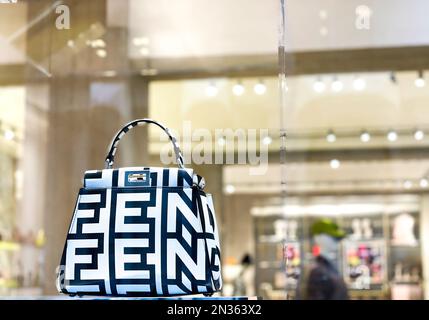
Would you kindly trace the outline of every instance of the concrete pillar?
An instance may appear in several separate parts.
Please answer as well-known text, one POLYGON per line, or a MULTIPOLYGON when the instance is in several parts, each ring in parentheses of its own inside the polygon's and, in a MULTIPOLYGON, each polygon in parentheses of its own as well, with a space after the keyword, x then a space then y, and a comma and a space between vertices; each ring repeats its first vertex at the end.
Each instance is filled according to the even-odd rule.
MULTIPOLYGON (((34 230, 45 228, 46 242, 44 249, 44 294, 55 294, 55 270, 58 265, 78 192, 85 170, 103 168, 108 145, 114 135, 124 123, 136 118, 147 116, 147 82, 142 77, 130 75, 127 51, 128 45, 128 31, 123 28, 110 28, 105 24, 106 12, 106 1, 64 1, 70 7, 71 19, 71 30, 56 30, 55 25, 55 11, 27 32, 28 54, 30 58, 27 67, 27 100, 26 133, 24 151, 25 157, 22 164, 24 179, 24 196, 19 215, 20 224, 34 230), (107 43, 106 49, 108 56, 102 60, 85 42, 93 37, 102 37, 107 43), (103 73, 108 70, 116 71, 115 77, 103 77, 103 73), (71 47, 69 40, 73 40, 71 47)), ((144 163, 147 140, 146 130, 138 128, 120 144, 116 166, 144 163)), ((36 20, 53 2, 41 0, 28 3, 28 21, 36 20)))

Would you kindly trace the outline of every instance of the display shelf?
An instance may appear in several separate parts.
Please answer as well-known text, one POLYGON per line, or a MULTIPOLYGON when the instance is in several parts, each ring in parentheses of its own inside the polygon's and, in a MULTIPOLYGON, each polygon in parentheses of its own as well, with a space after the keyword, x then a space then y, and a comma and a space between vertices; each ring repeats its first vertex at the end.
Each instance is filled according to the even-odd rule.
MULTIPOLYGON (((422 288, 421 242, 419 237, 420 227, 420 215, 417 211, 394 213, 381 211, 369 214, 362 213, 339 215, 332 219, 346 232, 347 236, 341 243, 336 262, 349 288, 351 299, 388 299, 393 293, 396 297, 401 290, 410 290, 413 298, 419 297, 417 287, 422 288), (356 257, 347 257, 347 246, 354 247, 356 257), (366 276, 358 274, 360 269, 368 271, 366 276), (414 277, 419 281, 405 281, 414 277), (406 229, 401 229, 403 224, 408 224, 406 229), (401 279, 404 281, 396 281, 395 277, 401 279), (366 256, 371 250, 370 257, 366 256), (409 286, 404 288, 400 286, 409 286)), ((258 294, 263 295, 268 284, 274 289, 279 289, 275 282, 276 275, 283 273, 285 278, 283 290, 288 293, 288 297, 292 297, 295 289, 290 283, 296 283, 295 277, 301 273, 301 260, 308 264, 312 259, 312 240, 310 234, 310 227, 314 221, 321 217, 306 215, 299 217, 287 218, 278 214, 254 216, 256 261, 256 277, 255 282, 258 294), (296 264, 286 263, 285 255, 280 252, 282 245, 293 242, 298 250, 296 264), (292 221, 294 241, 288 237, 291 219, 292 221), (286 265, 290 266, 288 271, 286 265)))

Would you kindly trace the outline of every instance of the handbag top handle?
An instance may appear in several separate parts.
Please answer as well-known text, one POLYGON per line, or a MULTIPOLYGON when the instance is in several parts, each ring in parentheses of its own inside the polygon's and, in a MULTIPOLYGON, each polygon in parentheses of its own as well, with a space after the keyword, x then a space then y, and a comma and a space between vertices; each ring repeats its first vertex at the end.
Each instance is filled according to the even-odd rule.
POLYGON ((184 162, 183 158, 182 153, 177 142, 176 138, 171 135, 168 128, 165 127, 159 123, 151 119, 144 118, 146 119, 140 119, 134 120, 128 123, 116 134, 109 147, 108 155, 105 160, 105 169, 111 169, 113 165, 115 156, 119 142, 128 131, 137 126, 142 126, 146 124, 154 124, 161 128, 168 136, 173 145, 176 161, 179 167, 180 168, 184 169, 184 162))

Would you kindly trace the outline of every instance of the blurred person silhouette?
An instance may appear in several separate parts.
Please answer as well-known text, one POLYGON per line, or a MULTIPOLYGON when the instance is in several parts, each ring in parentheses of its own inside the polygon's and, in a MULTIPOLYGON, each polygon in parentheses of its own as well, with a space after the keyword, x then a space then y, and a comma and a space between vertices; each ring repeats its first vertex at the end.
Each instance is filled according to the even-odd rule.
POLYGON ((234 287, 233 296, 254 296, 255 292, 254 287, 254 272, 253 259, 250 254, 246 253, 243 257, 241 261, 241 268, 240 272, 236 278, 234 282, 234 287))
POLYGON ((311 228, 311 233, 313 237, 315 245, 313 254, 315 255, 314 260, 310 266, 305 266, 297 287, 296 299, 301 300, 348 300, 349 298, 346 285, 341 275, 338 271, 335 265, 335 259, 339 242, 345 236, 345 232, 338 227, 338 225, 329 219, 320 219, 313 224, 311 228))

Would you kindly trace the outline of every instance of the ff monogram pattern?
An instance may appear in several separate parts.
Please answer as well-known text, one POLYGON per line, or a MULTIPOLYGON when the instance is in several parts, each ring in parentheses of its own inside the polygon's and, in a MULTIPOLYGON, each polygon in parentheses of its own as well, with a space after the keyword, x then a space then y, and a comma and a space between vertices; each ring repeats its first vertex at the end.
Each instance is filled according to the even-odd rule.
POLYGON ((97 171, 87 171, 84 180, 84 187, 80 190, 63 253, 57 279, 58 291, 69 294, 87 294, 110 295, 164 296, 203 293, 208 295, 221 289, 222 283, 220 264, 220 247, 212 197, 202 191, 205 181, 190 169, 132 167, 97 171))

